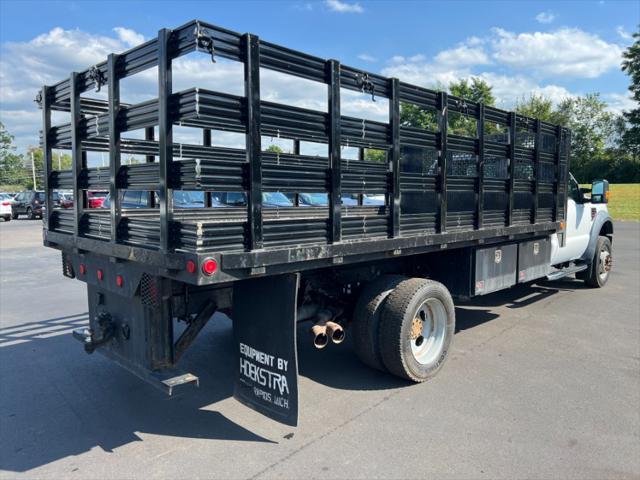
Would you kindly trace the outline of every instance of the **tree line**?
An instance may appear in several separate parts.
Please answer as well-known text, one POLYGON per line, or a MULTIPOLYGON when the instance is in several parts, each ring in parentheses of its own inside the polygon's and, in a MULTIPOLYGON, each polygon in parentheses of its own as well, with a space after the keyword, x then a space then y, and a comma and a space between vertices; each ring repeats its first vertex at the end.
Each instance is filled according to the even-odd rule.
MULTIPOLYGON (((588 183, 599 178, 606 178, 612 183, 640 183, 640 31, 633 34, 634 42, 623 54, 622 71, 630 77, 629 90, 635 103, 635 107, 619 115, 612 113, 599 93, 590 93, 583 96, 565 98, 557 104, 544 95, 534 94, 519 100, 515 106, 516 113, 567 127, 572 131, 571 142, 571 171, 580 182, 588 183)), ((0 121, 0 189, 10 189, 33 188, 33 174, 35 170, 37 187, 42 188, 43 154, 40 148, 31 148, 24 154, 17 153, 10 134, 0 121)), ((471 78, 452 83, 446 88, 439 87, 458 97, 491 106, 496 104, 491 85, 479 78, 471 78)), ((402 103, 400 120, 402 125, 437 131, 437 112, 422 109, 416 105, 402 103)), ((450 133, 471 136, 477 136, 477 123, 474 119, 462 114, 451 112, 448 127, 450 133)), ((67 170, 71 168, 71 155, 54 151, 52 161, 53 169, 67 170)), ((373 161, 384 161, 387 153, 377 150, 366 150, 365 159, 373 161)), ((487 123, 485 130, 488 135, 506 134, 506 128, 487 123)))

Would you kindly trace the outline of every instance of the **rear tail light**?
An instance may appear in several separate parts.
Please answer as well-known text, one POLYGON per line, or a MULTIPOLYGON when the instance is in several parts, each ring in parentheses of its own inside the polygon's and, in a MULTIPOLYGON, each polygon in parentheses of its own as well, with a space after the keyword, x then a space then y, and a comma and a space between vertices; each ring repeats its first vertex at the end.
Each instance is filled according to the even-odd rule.
POLYGON ((206 258, 203 262, 201 267, 202 271, 205 275, 209 276, 213 275, 216 272, 217 268, 217 261, 212 258, 206 258))
POLYGON ((6 201, 2 202, 3 207, 4 206, 8 206, 12 204, 8 201, 6 201))
POLYGON ((82 264, 82 262, 79 266, 79 273, 83 275, 86 274, 86 268, 85 264, 82 264))
POLYGON ((122 286, 123 288, 124 281, 122 275, 117 275, 116 278, 116 285, 121 288, 122 286))
POLYGON ((97 272, 97 276, 98 280, 102 281, 104 277, 104 274, 102 270, 100 269, 98 269, 97 272))

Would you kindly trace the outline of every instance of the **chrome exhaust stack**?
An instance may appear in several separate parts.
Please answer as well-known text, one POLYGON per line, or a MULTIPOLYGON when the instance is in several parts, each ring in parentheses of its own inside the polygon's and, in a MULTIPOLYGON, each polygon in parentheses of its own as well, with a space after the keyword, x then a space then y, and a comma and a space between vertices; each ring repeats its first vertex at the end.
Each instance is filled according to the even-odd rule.
POLYGON ((324 322, 319 322, 321 323, 314 324, 311 329, 311 333, 313 338, 313 341, 315 348, 320 349, 324 348, 328 345, 329 337, 327 334, 327 327, 324 322))

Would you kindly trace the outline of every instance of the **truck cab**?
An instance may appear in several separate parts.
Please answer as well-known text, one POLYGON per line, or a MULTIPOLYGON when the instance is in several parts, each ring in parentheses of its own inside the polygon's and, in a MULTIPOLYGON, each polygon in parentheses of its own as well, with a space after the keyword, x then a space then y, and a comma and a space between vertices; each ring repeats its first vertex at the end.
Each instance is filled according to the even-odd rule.
POLYGON ((575 272, 577 277, 587 281, 591 286, 600 287, 606 283, 612 263, 612 251, 613 229, 612 220, 608 212, 607 205, 609 194, 609 186, 607 180, 597 180, 593 182, 591 189, 581 188, 574 176, 570 174, 569 178, 565 227, 564 231, 553 234, 551 238, 551 264, 561 271, 565 268, 580 268, 585 270, 575 272))

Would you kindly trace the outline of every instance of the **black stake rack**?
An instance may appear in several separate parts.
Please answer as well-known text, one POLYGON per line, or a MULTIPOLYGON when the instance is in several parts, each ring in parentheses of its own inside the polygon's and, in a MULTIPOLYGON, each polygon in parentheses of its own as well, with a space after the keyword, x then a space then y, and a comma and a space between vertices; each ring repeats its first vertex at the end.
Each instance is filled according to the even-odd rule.
POLYGON ((569 157, 569 130, 551 124, 374 74, 266 42, 251 34, 240 34, 195 20, 173 30, 161 29, 158 37, 81 72, 73 72, 68 79, 42 89, 43 132, 41 138, 45 156, 45 189, 46 193, 45 244, 56 248, 98 253, 123 260, 137 261, 191 283, 211 283, 249 276, 353 262, 557 231, 564 218, 569 157), (196 88, 172 92, 172 60, 197 50, 244 63, 245 95, 239 96, 196 88), (260 97, 260 68, 268 69, 328 85, 328 107, 324 112, 264 101, 260 97), (371 99, 386 98, 389 103, 389 123, 341 115, 341 89, 367 93, 371 99), (153 67, 158 67, 158 98, 135 105, 120 103, 119 81, 153 67), (326 207, 263 207, 263 191, 293 193, 327 193, 326 207), (221 273, 213 278, 184 276, 184 261, 212 256, 220 261, 221 273), (118 198, 120 190, 157 192, 157 208, 123 209, 118 198), (203 190, 208 200, 204 208, 173 209, 172 196, 174 190, 203 190), (401 119, 407 104, 434 113, 437 127, 431 130, 416 127, 401 119), (246 149, 211 146, 211 130, 238 132, 246 135, 246 149), (211 192, 245 192, 247 207, 211 208, 211 192), (173 142, 173 125, 203 129, 202 145, 179 145, 173 142), (276 153, 262 150, 262 135, 294 140, 294 153, 276 153), (85 191, 94 189, 110 191, 111 209, 88 209, 85 191), (386 196, 385 206, 342 205, 343 194, 386 196), (56 189, 74 190, 74 209, 52 209, 51 194, 56 189), (72 171, 52 170, 52 149, 72 150, 72 171), (463 116, 476 124, 475 137, 451 132, 451 116, 463 116), (300 142, 326 143, 328 157, 300 155, 300 142), (109 152, 110 167, 87 168, 87 152, 109 152), (70 112, 71 122, 65 125, 51 126, 51 111, 70 112), (123 154, 145 155, 147 163, 121 166, 120 159, 123 154), (366 161, 365 148, 386 151, 386 162, 366 161), (357 147, 361 152, 358 160, 340 158, 343 146, 357 147), (108 101, 81 96, 97 87, 108 91, 108 101), (123 132, 145 129, 145 140, 121 138, 123 132))

